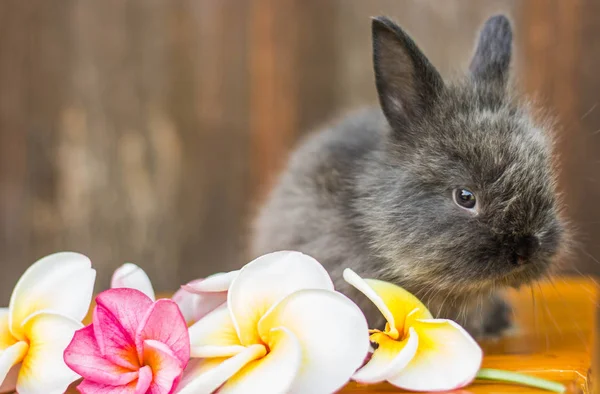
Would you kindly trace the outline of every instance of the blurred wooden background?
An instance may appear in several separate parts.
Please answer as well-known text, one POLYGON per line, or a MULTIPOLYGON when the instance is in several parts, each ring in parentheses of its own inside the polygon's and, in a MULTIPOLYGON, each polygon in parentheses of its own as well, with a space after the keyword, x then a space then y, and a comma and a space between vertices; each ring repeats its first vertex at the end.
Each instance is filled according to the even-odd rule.
POLYGON ((298 136, 326 121, 376 99, 371 68, 370 16, 385 14, 398 20, 413 36, 444 75, 449 76, 467 66, 479 25, 492 13, 509 12, 515 23, 516 56, 515 70, 522 87, 547 105, 560 118, 564 167, 562 181, 570 214, 579 230, 580 249, 569 270, 588 274, 600 271, 600 219, 600 43, 600 3, 590 0, 481 1, 477 0, 364 1, 360 0, 109 0, 90 2, 71 0, 3 0, 0 5, 0 305, 6 304, 14 283, 27 266, 43 255, 68 248, 88 254, 98 270, 98 290, 105 288, 114 268, 129 260, 147 270, 158 291, 173 290, 183 282, 216 271, 230 270, 247 261, 244 251, 246 230, 255 202, 261 197, 298 136))

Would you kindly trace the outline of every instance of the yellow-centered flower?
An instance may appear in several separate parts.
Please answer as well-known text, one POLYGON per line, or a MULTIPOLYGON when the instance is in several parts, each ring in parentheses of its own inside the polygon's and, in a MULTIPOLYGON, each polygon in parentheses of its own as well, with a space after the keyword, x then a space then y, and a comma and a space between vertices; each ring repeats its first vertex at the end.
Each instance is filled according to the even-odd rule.
POLYGON ((227 304, 210 313, 190 327, 191 355, 202 360, 193 360, 184 375, 178 393, 210 393, 219 388, 219 393, 332 393, 345 385, 367 356, 369 346, 367 322, 359 308, 345 296, 335 291, 326 270, 313 258, 298 252, 276 252, 262 256, 243 267, 233 280, 228 290, 227 304))
POLYGON ((398 286, 384 281, 369 279, 363 279, 351 270, 347 268, 344 272, 344 279, 370 299, 382 313, 387 321, 384 331, 371 330, 370 341, 375 343, 376 348, 369 362, 353 375, 353 379, 362 383, 374 383, 387 381, 396 386, 410 391, 439 391, 450 390, 465 386, 473 380, 481 365, 482 357, 482 350, 469 334, 458 323, 444 319, 434 319, 423 303, 410 293, 398 286))
POLYGON ((26 270, 14 288, 8 308, 0 308, 0 393, 16 391, 21 394, 62 394, 72 382, 78 379, 79 375, 68 368, 63 359, 63 352, 73 337, 75 331, 83 327, 81 320, 86 316, 91 301, 95 278, 95 270, 91 268, 91 262, 87 257, 77 253, 63 252, 47 256, 39 260, 26 270))

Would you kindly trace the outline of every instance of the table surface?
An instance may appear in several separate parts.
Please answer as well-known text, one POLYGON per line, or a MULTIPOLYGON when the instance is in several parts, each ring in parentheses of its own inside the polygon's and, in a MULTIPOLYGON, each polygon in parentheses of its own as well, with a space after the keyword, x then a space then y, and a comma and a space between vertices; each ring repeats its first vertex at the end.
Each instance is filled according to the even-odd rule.
MULTIPOLYGON (((485 342, 481 344, 484 350, 483 367, 508 370, 525 373, 566 384, 569 393, 592 393, 591 365, 592 361, 593 349, 600 349, 598 338, 598 305, 600 301, 600 290, 597 282, 591 279, 554 278, 552 282, 536 285, 519 291, 512 291, 509 295, 512 301, 517 328, 515 333, 494 342, 485 342)), ((452 392, 459 394, 498 393, 549 393, 546 391, 490 382, 476 382, 466 388, 452 392)), ((354 394, 403 392, 388 384, 372 386, 362 386, 351 382, 341 393, 346 394, 354 394)))
MULTIPOLYGON (((589 278, 556 278, 552 281, 508 293, 513 305, 514 315, 517 326, 514 333, 496 341, 483 342, 484 356, 483 367, 516 371, 560 382, 566 385, 569 393, 592 393, 592 383, 597 380, 591 378, 591 368, 594 349, 600 349, 598 313, 600 298, 600 289, 596 280, 589 278)), ((454 391, 455 394, 506 393, 549 393, 545 391, 506 384, 495 384, 491 382, 475 382, 466 388, 454 391)), ((402 391, 388 384, 371 385, 367 386, 354 383, 350 383, 340 394, 372 394, 398 392, 402 391)), ((76 389, 70 389, 68 393, 77 393, 76 389)))

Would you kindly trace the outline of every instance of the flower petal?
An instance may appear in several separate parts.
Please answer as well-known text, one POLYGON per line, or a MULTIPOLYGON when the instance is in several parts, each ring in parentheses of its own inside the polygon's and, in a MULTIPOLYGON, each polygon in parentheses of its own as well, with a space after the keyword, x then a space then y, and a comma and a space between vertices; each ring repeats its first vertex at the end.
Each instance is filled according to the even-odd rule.
MULTIPOLYGON (((143 342, 148 339, 160 341, 170 349, 180 361, 181 365, 185 366, 190 358, 190 342, 187 325, 176 303, 169 299, 159 299, 150 308, 141 322, 135 337, 138 353, 143 351, 143 342)), ((140 359, 144 355, 140 353, 140 359)))
POLYGON ((176 386, 180 379, 183 371, 187 363, 183 364, 171 350, 164 344, 155 340, 146 340, 143 345, 144 351, 143 359, 145 365, 151 367, 153 379, 147 394, 166 394, 171 393, 173 388, 176 386))
MULTIPOLYGON (((73 338, 67 347, 64 352, 64 361, 71 369, 86 379, 99 383, 114 386, 126 385, 138 378, 138 372, 127 369, 115 364, 103 356, 97 344, 93 326, 89 325, 76 331, 73 338)), ((134 354, 137 360, 137 353, 134 354)))
POLYGON ((197 279, 181 287, 190 292, 200 294, 210 292, 227 292, 232 282, 238 275, 240 271, 238 270, 222 273, 218 273, 211 275, 206 278, 197 279))
POLYGON ((126 263, 117 269, 113 274, 111 281, 111 288, 131 288, 136 289, 147 295, 148 297, 154 301, 156 299, 154 290, 151 282, 145 271, 137 265, 130 263, 126 263))
POLYGON ((482 350, 469 334, 455 322, 442 319, 430 319, 417 321, 412 325, 419 338, 419 344, 416 354, 409 364, 396 376, 388 379, 389 382, 398 387, 413 391, 438 391, 451 390, 465 386, 473 380, 481 365, 482 359, 482 350))
POLYGON ((288 329, 282 327, 271 330, 269 346, 270 350, 266 357, 253 361, 245 366, 225 383, 218 394, 247 393, 275 394, 289 392, 301 365, 302 359, 302 348, 296 336, 288 329))
POLYGON ((99 352, 108 362, 129 370, 136 370, 140 368, 140 363, 134 337, 123 327, 116 316, 109 310, 104 307, 105 306, 101 304, 96 306, 93 312, 93 332, 99 352))
POLYGON ((146 365, 139 369, 139 377, 135 389, 135 394, 146 394, 152 383, 153 379, 153 372, 151 366, 146 365))
POLYGON ((5 379, 13 367, 21 362, 25 356, 27 352, 29 347, 27 343, 23 341, 20 341, 5 349, 0 352, 0 383, 3 383, 5 379))
POLYGON ((29 349, 22 363, 18 378, 17 391, 21 394, 36 394, 42 392, 49 394, 63 394, 69 385, 80 377, 66 365, 63 358, 64 351, 73 338, 75 331, 83 327, 80 323, 66 316, 50 312, 42 311, 32 315, 24 322, 22 328, 29 340, 29 349))
POLYGON ((8 347, 13 345, 18 342, 16 338, 11 334, 9 326, 9 308, 0 308, 0 352, 8 347))
POLYGON ((19 340, 25 339, 21 326, 24 320, 34 312, 42 310, 51 310, 56 313, 64 315, 77 321, 81 321, 88 313, 93 291, 96 272, 91 267, 91 260, 82 254, 70 252, 62 252, 47 256, 37 261, 25 271, 14 288, 10 301, 10 308, 9 323, 11 332, 19 340))
POLYGON ((212 346, 208 345, 199 347, 191 348, 191 358, 217 358, 230 357, 235 355, 241 352, 247 348, 243 346, 212 346))
POLYGON ((373 354, 369 362, 354 374, 352 379, 361 383, 367 384, 383 382, 389 378, 397 375, 412 359, 416 353, 418 345, 418 336, 412 327, 410 328, 408 337, 402 341, 394 340, 384 333, 376 333, 371 336, 371 341, 375 342, 379 345, 373 354))
POLYGON ((399 339, 399 334, 395 322, 394 316, 380 296, 367 284, 363 278, 362 278, 352 270, 347 267, 343 272, 343 276, 344 280, 365 295, 370 301, 374 303, 389 324, 389 332, 386 333, 394 339, 399 339))
POLYGON ((21 363, 15 365, 10 369, 8 373, 4 379, 0 384, 0 393, 14 393, 16 389, 17 380, 19 371, 21 366, 21 363))
POLYGON ((389 324, 389 328, 386 328, 386 333, 394 339, 398 339, 402 334, 407 334, 408 326, 404 320, 410 313, 413 319, 431 319, 432 316, 424 304, 409 292, 398 286, 388 282, 372 279, 363 279, 351 270, 346 268, 343 274, 345 280, 354 287, 361 292, 374 303, 384 316, 389 324))
POLYGON ((347 383, 352 375, 363 363, 370 346, 367 322, 359 307, 340 293, 324 290, 300 290, 285 298, 260 320, 258 327, 263 342, 269 343, 272 328, 285 327, 294 333, 302 347, 302 366, 290 391, 294 393, 307 392, 334 392, 347 383), (333 331, 328 335, 327 330, 333 331))
POLYGON ((138 290, 127 288, 116 288, 107 290, 100 293, 96 298, 96 303, 98 307, 102 307, 111 312, 111 313, 131 338, 134 338, 141 321, 145 314, 153 303, 149 297, 138 290))
POLYGON ((181 288, 173 295, 172 300, 177 303, 185 319, 188 324, 196 322, 226 302, 227 298, 227 292, 210 292, 195 294, 181 288))
POLYGON ((228 309, 226 306, 222 306, 207 315, 189 328, 189 334, 191 346, 191 357, 226 357, 234 355, 245 349, 241 344, 239 340, 228 309))
POLYGON ((145 394, 150 386, 152 379, 152 371, 150 367, 146 366, 139 369, 139 378, 136 380, 126 385, 115 386, 107 385, 89 380, 83 380, 82 383, 77 386, 78 391, 82 394, 145 394))
POLYGON ((249 263, 241 269, 239 274, 233 281, 229 289, 227 302, 231 312, 234 325, 242 344, 247 345, 256 343, 260 340, 257 330, 257 323, 266 312, 278 302, 290 294, 303 289, 318 289, 333 290, 333 285, 329 276, 323 266, 310 256, 297 252, 282 251, 268 254, 260 257, 249 263))
POLYGON ((191 368, 186 369, 181 382, 177 391, 178 394, 212 393, 245 366, 252 361, 261 358, 266 354, 266 348, 262 345, 250 345, 237 355, 227 359, 215 358, 202 360, 193 364, 191 368))

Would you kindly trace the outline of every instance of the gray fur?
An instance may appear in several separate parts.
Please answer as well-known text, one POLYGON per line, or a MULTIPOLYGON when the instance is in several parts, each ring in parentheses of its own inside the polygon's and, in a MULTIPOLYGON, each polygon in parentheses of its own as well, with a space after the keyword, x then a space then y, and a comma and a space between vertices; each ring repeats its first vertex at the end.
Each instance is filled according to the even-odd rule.
POLYGON ((512 31, 508 19, 503 16, 499 15, 488 19, 483 28, 481 33, 479 42, 470 66, 470 70, 475 78, 490 83, 506 84, 508 77, 508 69, 511 57, 512 35, 512 31))
POLYGON ((350 288, 342 279, 342 270, 348 266, 362 276, 387 280, 401 285, 421 298, 435 315, 452 318, 463 324, 475 335, 496 334, 506 328, 506 306, 496 288, 526 284, 546 274, 565 242, 565 225, 561 217, 555 183, 551 136, 547 125, 533 123, 526 105, 506 93, 506 74, 509 63, 497 59, 510 57, 510 41, 510 26, 505 17, 495 17, 484 27, 471 72, 463 79, 446 85, 408 36, 397 26, 384 17, 373 20, 374 57, 377 85, 382 108, 365 109, 311 135, 292 154, 287 166, 256 219, 252 248, 255 256, 278 250, 297 250, 313 256, 327 268, 337 288, 359 304, 373 325, 381 323, 379 314, 366 299, 350 288), (453 202, 452 190, 466 186, 476 193, 480 207, 477 215, 462 209, 453 202))

